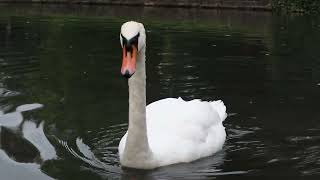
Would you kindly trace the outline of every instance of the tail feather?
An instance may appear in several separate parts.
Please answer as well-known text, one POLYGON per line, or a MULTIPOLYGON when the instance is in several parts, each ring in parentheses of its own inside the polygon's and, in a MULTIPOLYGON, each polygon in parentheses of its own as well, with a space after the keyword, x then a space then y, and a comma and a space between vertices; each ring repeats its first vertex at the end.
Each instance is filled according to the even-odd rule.
POLYGON ((223 102, 224 101, 218 100, 216 101, 214 101, 210 102, 210 103, 212 107, 212 108, 216 110, 221 120, 224 121, 226 119, 227 115, 226 111, 226 107, 223 102))

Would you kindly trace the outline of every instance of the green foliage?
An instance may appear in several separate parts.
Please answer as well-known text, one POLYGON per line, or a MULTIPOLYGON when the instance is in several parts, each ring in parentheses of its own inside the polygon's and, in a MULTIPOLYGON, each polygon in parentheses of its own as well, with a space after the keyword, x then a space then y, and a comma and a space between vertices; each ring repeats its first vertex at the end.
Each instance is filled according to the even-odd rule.
POLYGON ((300 12, 306 14, 314 15, 316 14, 320 14, 320 0, 272 0, 272 4, 273 8, 274 9, 279 12, 287 12, 285 13, 294 12, 300 12))

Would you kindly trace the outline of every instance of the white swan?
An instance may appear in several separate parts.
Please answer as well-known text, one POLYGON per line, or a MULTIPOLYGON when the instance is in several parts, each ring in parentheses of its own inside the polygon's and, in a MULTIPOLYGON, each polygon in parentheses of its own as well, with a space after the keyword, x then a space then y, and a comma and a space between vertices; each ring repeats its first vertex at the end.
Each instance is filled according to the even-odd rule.
POLYGON ((220 150, 224 143, 226 136, 225 128, 222 123, 226 117, 226 108, 222 101, 207 102, 198 100, 185 101, 180 98, 169 98, 160 100, 152 103, 146 106, 146 81, 145 64, 146 36, 143 24, 131 21, 123 24, 121 28, 120 38, 121 46, 123 49, 123 57, 121 71, 122 75, 128 78, 129 92, 129 125, 127 133, 123 136, 118 147, 121 165, 125 167, 144 169, 152 169, 158 167, 177 163, 188 162, 204 157, 209 156, 220 150))

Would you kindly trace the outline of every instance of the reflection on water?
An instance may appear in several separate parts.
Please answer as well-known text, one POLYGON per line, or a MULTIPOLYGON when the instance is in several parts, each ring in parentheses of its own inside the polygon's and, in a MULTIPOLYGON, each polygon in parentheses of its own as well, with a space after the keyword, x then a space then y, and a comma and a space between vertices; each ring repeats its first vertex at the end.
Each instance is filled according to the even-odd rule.
POLYGON ((23 137, 33 144, 38 150, 40 152, 40 156, 43 161, 49 160, 52 159, 56 159, 57 157, 55 149, 48 140, 45 135, 43 130, 44 122, 42 122, 36 127, 37 126, 34 122, 30 121, 27 121, 23 123, 22 134, 23 132, 23 137))
POLYGON ((20 125, 23 119, 22 114, 19 112, 13 112, 11 113, 5 114, 0 116, 0 125, 6 127, 16 128, 19 124, 20 125))
POLYGON ((27 120, 23 121, 23 117, 22 112, 30 111, 42 107, 42 104, 26 104, 18 107, 16 111, 14 112, 3 114, 0 115, 0 157, 1 161, 0 166, 2 178, 7 179, 53 179, 48 176, 42 173, 40 169, 40 162, 41 162, 57 158, 55 149, 48 140, 43 132, 43 128, 44 122, 41 122, 39 126, 36 125, 35 122, 27 120), (36 155, 40 152, 40 156, 36 155), (20 133, 23 133, 22 138, 20 133))
POLYGON ((1 178, 6 179, 29 179, 27 180, 42 179, 44 180, 49 179, 54 179, 44 174, 40 171, 40 165, 33 163, 20 163, 15 161, 8 157, 6 153, 2 150, 0 148, 0 159, 1 161, 0 166, 1 178))
POLYGON ((320 42, 319 19, 299 16, 285 17, 278 17, 265 12, 223 11, 191 9, 165 9, 136 7, 82 6, 72 8, 63 6, 33 6, 28 7, 6 6, 0 8, 0 124, 1 128, 0 147, 0 175, 7 179, 14 177, 28 179, 202 179, 238 177, 245 179, 247 175, 293 176, 320 175, 319 114, 320 55, 317 42, 320 42), (179 164, 148 171, 120 168, 117 149, 120 139, 127 130, 128 93, 126 81, 120 77, 119 27, 123 22, 132 18, 143 21, 147 29, 147 76, 147 103, 166 97, 181 97, 185 99, 199 98, 205 100, 221 99, 225 102, 229 116, 225 122, 228 136, 223 150, 213 156, 186 164, 179 164))

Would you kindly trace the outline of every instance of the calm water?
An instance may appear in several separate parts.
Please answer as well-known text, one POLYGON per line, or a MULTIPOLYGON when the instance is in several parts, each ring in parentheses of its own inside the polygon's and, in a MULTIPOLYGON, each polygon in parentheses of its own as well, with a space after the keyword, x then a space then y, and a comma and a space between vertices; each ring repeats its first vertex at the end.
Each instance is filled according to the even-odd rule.
POLYGON ((215 179, 236 177, 245 179, 250 176, 320 176, 320 47, 320 19, 298 16, 286 17, 279 17, 266 12, 247 12, 186 9, 161 9, 134 7, 78 7, 46 6, 15 7, 2 5, 0 11, 0 179, 174 179, 215 179), (225 102, 229 116, 225 122, 228 137, 223 150, 216 155, 186 164, 180 164, 149 171, 121 169, 117 153, 117 146, 127 127, 128 95, 126 80, 120 77, 121 53, 119 42, 119 29, 122 23, 131 19, 143 21, 147 30, 147 103, 167 97, 180 97, 187 99, 200 98, 204 100, 212 100, 221 99, 225 102))

